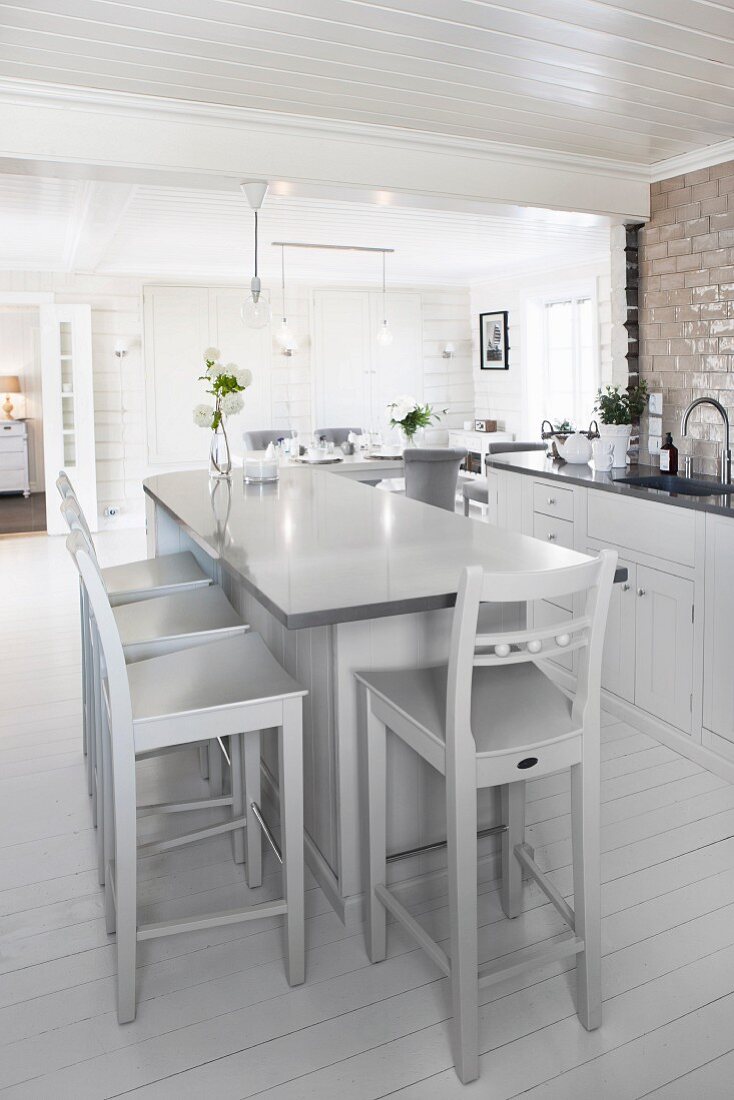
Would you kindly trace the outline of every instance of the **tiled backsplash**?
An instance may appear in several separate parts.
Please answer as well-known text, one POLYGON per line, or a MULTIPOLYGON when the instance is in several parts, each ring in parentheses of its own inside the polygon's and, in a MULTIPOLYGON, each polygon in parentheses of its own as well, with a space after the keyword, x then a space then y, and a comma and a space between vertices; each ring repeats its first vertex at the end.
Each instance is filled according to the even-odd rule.
MULTIPOLYGON (((640 374, 651 390, 663 392, 663 433, 670 431, 682 454, 694 454, 696 472, 716 473, 716 461, 723 439, 719 414, 711 407, 694 412, 686 441, 680 438, 680 420, 685 407, 695 397, 709 395, 716 397, 734 418, 734 160, 652 184, 650 222, 640 231, 640 374)), ((646 439, 643 433, 640 461, 657 461, 646 456, 646 439)))

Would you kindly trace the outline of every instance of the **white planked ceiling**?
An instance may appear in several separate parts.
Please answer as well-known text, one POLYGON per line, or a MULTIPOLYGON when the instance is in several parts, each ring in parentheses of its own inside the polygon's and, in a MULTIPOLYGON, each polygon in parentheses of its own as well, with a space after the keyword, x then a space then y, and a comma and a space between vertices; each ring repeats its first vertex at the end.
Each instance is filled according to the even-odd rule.
MULTIPOLYGON (((8 270, 93 271, 103 274, 141 275, 177 279, 245 280, 252 274, 253 216, 241 193, 8 175, 0 174, 0 268, 8 270)), ((260 272, 272 285, 280 279, 280 249, 271 247, 274 240, 395 248, 395 254, 386 259, 390 283, 449 283, 462 285, 501 273, 536 271, 565 264, 579 264, 608 254, 609 229, 596 217, 519 209, 492 215, 288 196, 268 193, 260 217, 260 272)), ((289 279, 375 284, 380 277, 380 256, 359 253, 286 250, 286 271, 289 279)))
POLYGON ((474 0, 263 0, 136 0, 135 5, 114 0, 20 0, 0 5, 0 73, 7 78, 226 105, 348 122, 358 122, 503 142, 530 148, 597 156, 640 165, 648 165, 734 137, 734 9, 731 0, 511 0, 506 4, 474 0))

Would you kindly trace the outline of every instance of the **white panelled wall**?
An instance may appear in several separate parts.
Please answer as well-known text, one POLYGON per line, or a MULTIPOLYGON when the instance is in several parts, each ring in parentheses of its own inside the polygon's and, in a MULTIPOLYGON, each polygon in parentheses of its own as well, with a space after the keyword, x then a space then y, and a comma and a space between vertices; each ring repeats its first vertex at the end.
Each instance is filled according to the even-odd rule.
MULTIPOLYGON (((100 516, 110 504, 121 509, 115 525, 143 522, 142 480, 150 472, 166 468, 166 464, 150 462, 143 338, 143 288, 152 281, 129 277, 28 272, 0 272, 0 292, 53 293, 56 303, 90 303, 92 319, 97 490, 100 516), (115 357, 114 347, 119 340, 128 351, 122 359, 115 357)), ((447 427, 459 427, 474 414, 468 288, 423 287, 414 289, 421 299, 421 342, 424 379, 423 398, 433 405, 450 410, 442 422, 447 427), (455 345, 455 357, 446 360, 441 353, 447 341, 455 345)), ((289 326, 298 340, 298 350, 291 358, 282 355, 274 339, 269 362, 262 368, 270 372, 271 423, 275 428, 292 425, 302 432, 313 429, 312 323, 313 286, 295 283, 287 289, 287 311, 289 326)), ((38 369, 37 312, 31 309, 13 313, 14 342, 23 347, 29 373, 38 369)), ((273 334, 279 329, 282 315, 279 288, 273 290, 273 334)), ((202 453, 191 456, 194 462, 206 457, 206 433, 201 433, 202 453)), ((237 357, 223 344, 220 350, 225 360, 237 357)), ((31 429, 41 439, 41 420, 33 422, 31 429)), ((43 489, 41 464, 34 490, 43 489)), ((258 364, 246 363, 257 374, 258 364)), ((207 398, 202 385, 199 401, 207 398)), ((181 461, 173 461, 168 465, 181 467, 181 461)))
POLYGON ((562 267, 541 273, 476 283, 471 287, 471 308, 474 391, 477 417, 490 417, 498 420, 498 429, 514 433, 517 438, 538 439, 543 412, 532 408, 533 372, 541 367, 528 344, 528 312, 534 302, 587 287, 595 288, 597 303, 597 331, 602 383, 612 382, 612 321, 610 264, 608 256, 595 263, 562 267), (480 370, 479 327, 479 313, 509 310, 509 371, 480 370))

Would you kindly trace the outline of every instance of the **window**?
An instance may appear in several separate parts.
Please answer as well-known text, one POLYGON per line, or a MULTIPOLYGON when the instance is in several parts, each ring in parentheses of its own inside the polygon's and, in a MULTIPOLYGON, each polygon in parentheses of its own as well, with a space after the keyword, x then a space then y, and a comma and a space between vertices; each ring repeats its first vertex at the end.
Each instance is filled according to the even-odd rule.
POLYGON ((589 294, 544 300, 542 321, 543 331, 542 347, 543 363, 543 400, 544 414, 551 422, 570 420, 575 428, 585 428, 591 419, 597 391, 600 383, 599 363, 594 330, 594 304, 589 294))

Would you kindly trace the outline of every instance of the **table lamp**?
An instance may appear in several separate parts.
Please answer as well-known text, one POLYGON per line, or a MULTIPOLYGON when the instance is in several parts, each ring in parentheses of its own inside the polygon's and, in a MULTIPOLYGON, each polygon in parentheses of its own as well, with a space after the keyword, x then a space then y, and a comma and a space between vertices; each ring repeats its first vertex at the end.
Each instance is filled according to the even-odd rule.
POLYGON ((0 394, 5 394, 5 401, 2 407, 4 415, 3 419, 12 420, 13 405, 9 395, 13 394, 17 394, 21 393, 20 381, 18 376, 0 376, 0 394))

